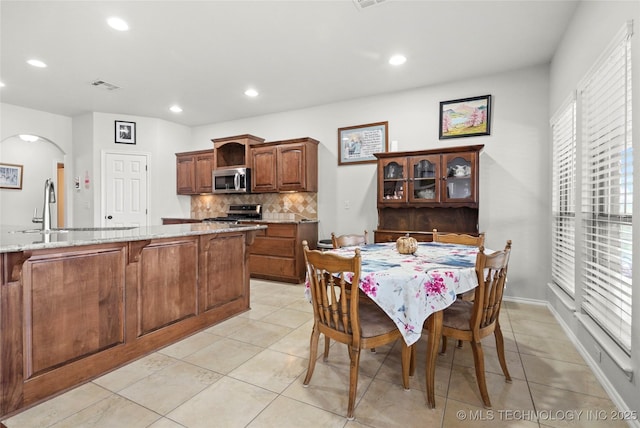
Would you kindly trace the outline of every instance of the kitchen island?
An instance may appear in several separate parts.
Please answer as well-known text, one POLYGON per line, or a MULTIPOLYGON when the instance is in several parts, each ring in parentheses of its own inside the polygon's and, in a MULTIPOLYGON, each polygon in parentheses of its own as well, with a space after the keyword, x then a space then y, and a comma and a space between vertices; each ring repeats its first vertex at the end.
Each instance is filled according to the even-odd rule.
POLYGON ((198 223, 123 229, 69 230, 44 233, 8 227, 0 228, 0 394, 0 416, 9 415, 91 379, 205 328, 249 309, 249 247, 264 225, 230 225, 218 223, 198 223))

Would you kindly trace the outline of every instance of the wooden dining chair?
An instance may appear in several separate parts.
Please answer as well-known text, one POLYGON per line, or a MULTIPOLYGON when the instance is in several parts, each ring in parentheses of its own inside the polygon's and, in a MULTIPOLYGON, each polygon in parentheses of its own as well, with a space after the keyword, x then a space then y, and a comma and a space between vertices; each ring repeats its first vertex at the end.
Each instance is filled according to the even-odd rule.
POLYGON ((367 230, 364 230, 364 234, 360 235, 356 234, 346 234, 337 236, 332 231, 331 236, 332 243, 334 249, 348 246, 352 246, 367 245, 367 240, 368 234, 367 230))
MULTIPOLYGON (((361 349, 368 349, 392 343, 399 339, 402 343, 402 381, 405 389, 409 389, 410 362, 412 348, 407 346, 398 328, 387 314, 375 304, 360 305, 358 293, 348 293, 349 284, 359 284, 361 261, 360 249, 356 248, 354 257, 345 257, 316 250, 309 250, 307 242, 303 241, 304 250, 314 315, 314 322, 310 342, 310 353, 307 373, 302 385, 308 386, 314 371, 320 334, 325 334, 325 343, 329 338, 347 345, 350 361, 350 369, 347 419, 353 419, 357 388, 360 354, 361 349)), ((325 345, 324 362, 328 359, 329 348, 325 345)))
MULTIPOLYGON (((433 242, 467 245, 480 247, 484 245, 485 235, 483 231, 477 237, 469 234, 449 233, 438 232, 438 230, 434 228, 432 232, 432 238, 433 242)), ((460 294, 456 297, 462 300, 473 301, 474 292, 470 291, 465 293, 460 294)), ((446 340, 443 342, 442 353, 446 352, 446 340)), ((462 341, 458 341, 458 348, 462 347, 462 341)))
POLYGON ((475 292, 473 302, 458 299, 443 312, 443 324, 442 331, 443 349, 447 349, 444 345, 448 337, 470 342, 473 352, 477 382, 484 406, 490 409, 491 403, 486 385, 484 355, 481 341, 484 337, 494 334, 498 358, 507 383, 512 381, 506 364, 503 335, 500 328, 499 317, 510 255, 512 241, 508 240, 504 250, 495 252, 488 255, 484 253, 484 247, 480 247, 476 262, 475 269, 478 282, 475 292))
POLYGON ((475 236, 468 234, 450 233, 446 233, 440 232, 436 229, 433 229, 432 234, 432 238, 433 242, 446 243, 475 246, 479 247, 484 245, 484 238, 485 240, 484 232, 479 233, 479 235, 475 236))

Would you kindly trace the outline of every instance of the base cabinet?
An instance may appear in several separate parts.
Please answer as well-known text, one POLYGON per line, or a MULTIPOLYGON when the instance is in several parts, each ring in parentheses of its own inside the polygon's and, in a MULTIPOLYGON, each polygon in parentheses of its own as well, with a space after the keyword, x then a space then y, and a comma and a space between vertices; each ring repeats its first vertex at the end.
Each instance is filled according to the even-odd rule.
POLYGON ((306 240, 309 244, 310 248, 315 249, 317 244, 317 223, 267 223, 267 229, 259 231, 250 250, 249 268, 252 277, 295 283, 300 283, 304 281, 306 275, 302 245, 302 241, 306 240))
POLYGON ((93 245, 1 254, 0 299, 1 306, 0 345, 2 356, 0 371, 1 390, 0 401, 0 416, 8 415, 96 377, 197 331, 249 309, 249 277, 247 244, 251 242, 255 232, 251 231, 93 245))

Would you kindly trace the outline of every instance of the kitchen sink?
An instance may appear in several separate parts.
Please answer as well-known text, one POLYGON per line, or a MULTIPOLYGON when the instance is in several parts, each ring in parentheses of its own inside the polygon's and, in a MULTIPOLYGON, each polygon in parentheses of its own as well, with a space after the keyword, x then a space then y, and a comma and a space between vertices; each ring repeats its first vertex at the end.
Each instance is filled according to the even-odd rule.
POLYGON ((66 233, 76 231, 108 231, 129 230, 134 229, 138 226, 123 226, 121 227, 88 227, 72 228, 55 228, 45 232, 41 229, 30 229, 14 231, 9 233, 66 233))

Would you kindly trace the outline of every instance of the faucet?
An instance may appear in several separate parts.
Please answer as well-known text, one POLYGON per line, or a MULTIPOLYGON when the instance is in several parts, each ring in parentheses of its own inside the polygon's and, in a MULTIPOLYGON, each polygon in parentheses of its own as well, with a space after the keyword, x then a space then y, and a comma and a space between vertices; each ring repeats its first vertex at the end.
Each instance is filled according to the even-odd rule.
POLYGON ((37 207, 34 211, 34 216, 32 219, 32 223, 43 223, 42 230, 46 232, 51 230, 51 204, 56 202, 55 192, 53 180, 49 178, 45 181, 44 190, 44 200, 43 213, 42 217, 37 217, 37 207))

